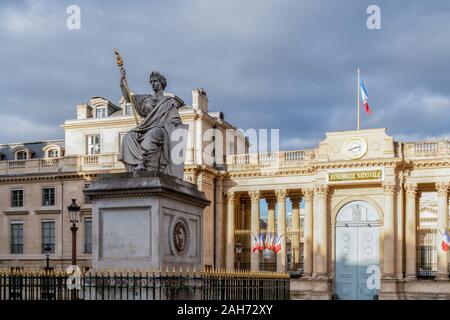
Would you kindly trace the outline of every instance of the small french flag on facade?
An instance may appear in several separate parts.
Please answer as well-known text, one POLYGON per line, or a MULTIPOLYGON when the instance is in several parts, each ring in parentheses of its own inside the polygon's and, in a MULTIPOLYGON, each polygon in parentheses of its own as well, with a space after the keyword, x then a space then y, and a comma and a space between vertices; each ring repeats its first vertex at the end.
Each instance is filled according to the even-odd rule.
POLYGON ((370 115, 372 113, 368 103, 368 95, 362 80, 360 80, 360 85, 361 97, 363 104, 364 104, 366 113, 370 115))
POLYGON ((442 238, 441 247, 443 251, 449 251, 450 245, 450 236, 448 232, 449 231, 445 229, 444 232, 441 232, 442 236, 442 238))

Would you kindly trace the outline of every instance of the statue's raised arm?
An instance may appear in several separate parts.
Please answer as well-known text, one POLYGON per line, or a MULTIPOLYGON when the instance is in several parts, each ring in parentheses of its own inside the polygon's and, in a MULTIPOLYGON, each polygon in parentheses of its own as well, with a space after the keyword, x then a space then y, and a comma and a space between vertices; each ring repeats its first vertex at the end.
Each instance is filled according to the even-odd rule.
POLYGON ((134 116, 137 126, 139 123, 138 118, 137 118, 135 101, 134 100, 129 89, 128 84, 126 78, 126 74, 125 69, 123 65, 123 61, 117 49, 115 49, 115 52, 117 64, 120 69, 121 78, 120 79, 120 85, 123 97, 125 98, 126 102, 131 104, 132 106, 134 116))

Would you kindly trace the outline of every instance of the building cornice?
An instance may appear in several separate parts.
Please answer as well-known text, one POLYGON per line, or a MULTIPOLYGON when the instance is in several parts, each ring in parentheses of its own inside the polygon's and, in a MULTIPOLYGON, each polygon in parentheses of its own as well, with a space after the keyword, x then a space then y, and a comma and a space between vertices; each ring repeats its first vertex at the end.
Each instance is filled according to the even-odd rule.
POLYGON ((40 174, 29 174, 19 175, 0 177, 0 184, 5 183, 10 183, 31 182, 49 181, 74 180, 88 180, 92 179, 96 177, 98 173, 105 173, 103 172, 97 172, 93 173, 83 172, 72 172, 70 173, 66 173, 60 174, 62 173, 40 174))
POLYGON ((60 126, 65 130, 70 129, 78 129, 93 128, 91 127, 97 128, 101 127, 102 128, 107 128, 112 127, 117 128, 118 125, 125 127, 134 127, 136 124, 134 118, 131 116, 121 116, 123 117, 103 118, 92 118, 80 120, 69 120, 60 126))

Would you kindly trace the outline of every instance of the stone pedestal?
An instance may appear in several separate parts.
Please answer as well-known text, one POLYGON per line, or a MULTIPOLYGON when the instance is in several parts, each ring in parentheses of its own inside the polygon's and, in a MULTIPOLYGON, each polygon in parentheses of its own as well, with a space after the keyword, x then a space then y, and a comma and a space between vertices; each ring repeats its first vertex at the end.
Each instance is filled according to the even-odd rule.
POLYGON ((210 201, 206 199, 204 193, 199 191, 195 185, 175 177, 153 172, 141 172, 137 173, 127 173, 99 175, 85 192, 92 202, 92 211, 93 223, 92 228, 93 240, 92 264, 94 268, 148 269, 157 268, 197 268, 202 267, 203 261, 202 217, 204 207, 209 205, 210 201))
POLYGON ((330 300, 332 297, 332 282, 330 278, 326 277, 305 277, 297 279, 291 279, 290 284, 290 294, 292 300, 330 300))

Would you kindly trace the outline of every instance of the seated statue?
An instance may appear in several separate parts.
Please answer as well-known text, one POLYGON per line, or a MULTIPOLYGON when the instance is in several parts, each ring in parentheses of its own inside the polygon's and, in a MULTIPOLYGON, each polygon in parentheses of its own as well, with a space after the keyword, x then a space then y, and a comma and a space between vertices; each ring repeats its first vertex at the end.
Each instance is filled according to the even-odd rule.
POLYGON ((119 155, 119 160, 125 164, 126 171, 130 172, 138 170, 156 171, 171 175, 171 170, 170 135, 173 129, 182 123, 177 109, 183 103, 173 97, 164 95, 164 90, 167 84, 165 77, 161 74, 153 71, 150 75, 150 83, 154 91, 154 95, 131 95, 131 101, 124 84, 126 78, 124 69, 121 73, 121 78, 120 83, 123 95, 128 103, 133 103, 137 114, 144 119, 137 126, 129 131, 123 138, 119 155))

